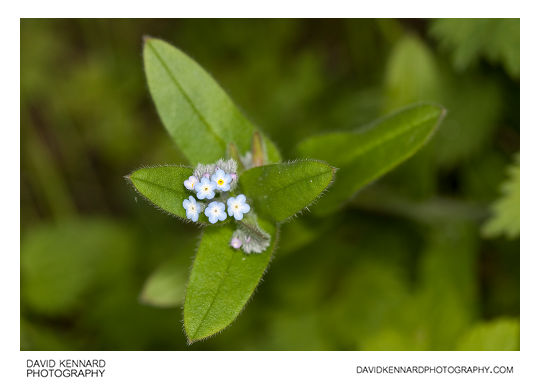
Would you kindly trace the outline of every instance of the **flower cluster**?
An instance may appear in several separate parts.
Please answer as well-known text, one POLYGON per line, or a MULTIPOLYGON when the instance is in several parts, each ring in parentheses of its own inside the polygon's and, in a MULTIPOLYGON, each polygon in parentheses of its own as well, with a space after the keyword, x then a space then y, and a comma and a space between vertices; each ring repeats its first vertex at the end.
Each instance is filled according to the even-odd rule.
POLYGON ((194 171, 194 174, 184 181, 184 186, 189 190, 195 193, 200 202, 191 196, 183 201, 183 206, 186 211, 186 217, 194 222, 198 222, 199 214, 204 210, 204 214, 208 217, 208 221, 213 224, 226 219, 228 215, 236 220, 242 220, 244 215, 250 211, 250 207, 246 200, 245 195, 241 194, 236 196, 228 197, 228 194, 233 191, 237 183, 236 167, 237 165, 234 160, 225 161, 221 160, 215 164, 205 165, 199 164, 194 171), (212 200, 206 205, 204 200, 212 200), (217 193, 221 195, 216 199, 217 193), (228 204, 226 209, 224 201, 228 204))
POLYGON ((199 215, 203 212, 211 224, 224 221, 229 217, 236 219, 237 228, 233 233, 229 245, 235 249, 240 249, 247 254, 264 252, 270 244, 271 237, 259 226, 257 216, 253 213, 245 195, 233 193, 238 183, 237 168, 238 164, 234 159, 220 160, 213 164, 198 164, 193 173, 184 183, 185 188, 192 192, 196 197, 190 196, 182 202, 188 219, 196 223, 199 219, 199 215))

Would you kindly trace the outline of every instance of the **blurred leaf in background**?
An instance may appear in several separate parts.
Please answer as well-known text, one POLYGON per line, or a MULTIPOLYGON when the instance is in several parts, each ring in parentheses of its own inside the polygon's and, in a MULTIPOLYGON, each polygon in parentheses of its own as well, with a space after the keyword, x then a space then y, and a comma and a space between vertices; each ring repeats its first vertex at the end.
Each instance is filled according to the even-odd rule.
POLYGON ((65 315, 77 310, 87 302, 89 294, 103 288, 99 286, 115 280, 118 275, 130 276, 129 261, 135 245, 132 237, 124 228, 106 220, 93 220, 89 218, 84 221, 65 221, 57 225, 46 226, 35 230, 24 239, 21 251, 21 265, 23 301, 34 310, 45 315, 65 315))
POLYGON ((441 41, 442 46, 451 52, 454 67, 458 70, 462 71, 475 64, 483 57, 494 64, 502 64, 509 75, 519 79, 520 59, 519 51, 520 45, 520 19, 441 19, 434 21, 430 32, 441 41))
POLYGON ((179 307, 184 301, 186 287, 188 278, 189 260, 185 258, 176 257, 172 257, 160 265, 147 279, 142 289, 140 299, 143 303, 160 307, 179 307))
POLYGON ((492 205, 492 216, 485 224, 483 228, 484 235, 491 237, 504 234, 510 238, 514 238, 519 236, 520 224, 520 178, 519 153, 514 163, 508 169, 508 177, 501 186, 502 196, 492 205))
POLYGON ((429 349, 438 350, 449 350, 454 349, 457 338, 468 329, 478 315, 478 301, 479 289, 477 281, 478 245, 477 233, 470 223, 461 223, 457 222, 440 225, 430 229, 431 234, 421 257, 419 276, 419 297, 421 313, 420 317, 423 329, 429 340, 429 349))
POLYGON ((457 349, 461 350, 504 351, 519 350, 519 321, 515 319, 499 319, 494 321, 481 323, 477 325, 461 338, 457 349))

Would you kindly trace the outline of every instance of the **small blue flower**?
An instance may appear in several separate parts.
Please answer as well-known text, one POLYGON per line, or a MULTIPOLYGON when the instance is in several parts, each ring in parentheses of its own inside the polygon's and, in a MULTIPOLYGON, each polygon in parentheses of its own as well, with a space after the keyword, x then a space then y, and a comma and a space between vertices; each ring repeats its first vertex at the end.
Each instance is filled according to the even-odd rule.
POLYGON ((188 190, 192 190, 192 192, 195 188, 195 186, 198 182, 198 179, 194 176, 190 176, 187 180, 184 181, 184 185, 188 190))
POLYGON ((219 220, 219 221, 223 221, 227 218, 227 214, 225 212, 225 204, 221 202, 213 201, 208 206, 205 210, 204 212, 205 214, 208 218, 210 223, 214 224, 215 223, 219 220))
POLYGON ((241 194, 235 197, 230 197, 227 201, 228 208, 228 212, 229 216, 233 217, 237 220, 242 220, 244 214, 250 211, 250 206, 246 203, 246 199, 245 195, 241 194))
POLYGON ((216 188, 221 191, 229 191, 230 189, 230 184, 232 180, 232 176, 231 175, 226 173, 222 170, 221 169, 217 169, 213 175, 212 174, 211 180, 216 183, 216 188))
POLYGON ((199 214, 201 211, 201 205, 192 197, 194 196, 189 196, 189 199, 185 199, 183 202, 183 206, 186 211, 186 215, 189 220, 190 218, 193 222, 197 222, 199 214))
POLYGON ((197 193, 197 198, 201 200, 206 199, 210 199, 214 198, 215 194, 214 190, 216 189, 216 183, 212 181, 205 177, 203 177, 199 183, 195 184, 195 189, 197 193))

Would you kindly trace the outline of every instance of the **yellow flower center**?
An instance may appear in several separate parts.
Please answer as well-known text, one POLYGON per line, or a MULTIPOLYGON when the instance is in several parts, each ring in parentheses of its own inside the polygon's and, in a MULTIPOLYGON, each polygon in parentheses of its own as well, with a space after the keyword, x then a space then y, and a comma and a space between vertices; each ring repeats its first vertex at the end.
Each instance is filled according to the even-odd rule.
POLYGON ((223 179, 219 179, 217 182, 217 184, 222 185, 224 184, 224 180, 223 179))

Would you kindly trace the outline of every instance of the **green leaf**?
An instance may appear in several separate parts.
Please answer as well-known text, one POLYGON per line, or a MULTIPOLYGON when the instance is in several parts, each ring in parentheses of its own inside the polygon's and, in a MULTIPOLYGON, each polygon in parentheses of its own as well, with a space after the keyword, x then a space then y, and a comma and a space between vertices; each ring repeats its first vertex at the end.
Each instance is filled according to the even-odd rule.
MULTIPOLYGON (((211 163, 225 156, 228 143, 235 143, 242 154, 250 150, 252 136, 256 129, 242 114, 224 91, 209 74, 192 59, 182 52, 164 41, 147 37, 144 46, 144 65, 150 91, 162 122, 177 145, 183 152, 192 165, 199 163, 211 163)), ((280 156, 278 150, 266 137, 264 143, 266 147, 269 162, 280 162, 280 156)))
POLYGON ((493 321, 481 323, 472 328, 469 332, 464 335, 458 344, 456 350, 489 351, 504 351, 519 350, 520 346, 519 341, 520 334, 519 319, 509 319, 501 318, 493 321))
POLYGON ((156 206, 161 209, 180 218, 186 219, 186 215, 183 206, 183 200, 188 198, 189 194, 183 183, 187 179, 194 173, 192 168, 181 166, 159 166, 138 169, 126 177, 131 181, 136 190, 143 196, 156 206))
POLYGON ((423 327, 423 331, 430 344, 430 348, 434 350, 448 350, 454 347, 456 339, 470 326, 478 315, 479 303, 478 264, 479 246, 476 226, 470 222, 446 221, 432 225, 426 237, 426 246, 420 255, 418 263, 419 267, 417 275, 418 284, 417 289, 417 297, 419 306, 416 311, 416 315, 423 327))
POLYGON ((335 169, 326 163, 318 160, 303 160, 289 163, 275 164, 252 168, 244 172, 239 179, 240 184, 246 196, 254 202, 257 213, 265 216, 274 221, 281 222, 294 215, 314 202, 333 180, 335 169))
POLYGON ((473 65, 482 57, 493 63, 501 63, 509 74, 515 78, 519 78, 520 70, 520 19, 499 18, 495 19, 470 19, 442 19, 434 20, 429 33, 439 40, 441 45, 451 53, 453 63, 455 68, 462 71, 473 65))
MULTIPOLYGON (((420 39, 413 36, 405 35, 393 47, 388 60, 383 88, 385 96, 384 110, 389 111, 419 102, 433 101, 444 105, 451 113, 451 117, 442 124, 429 146, 419 158, 415 158, 414 163, 407 164, 405 171, 400 173, 410 184, 421 185, 426 181, 418 180, 424 173, 426 178, 433 178, 437 166, 453 167, 464 160, 468 160, 486 146, 500 117, 502 106, 502 96, 500 85, 493 79, 478 73, 455 73, 446 62, 438 61, 434 52, 420 39), (421 168, 425 172, 418 172, 421 168)), ((408 185, 407 189, 415 188, 408 185)))
POLYGON ((417 152, 427 141, 433 133, 445 114, 445 110, 440 106, 429 104, 421 104, 406 108, 375 122, 371 125, 362 129, 350 132, 338 132, 321 135, 310 138, 300 143, 297 151, 303 156, 322 159, 338 167, 339 171, 335 183, 314 210, 321 214, 328 213, 336 209, 356 194, 358 190, 381 176, 417 152))
POLYGON ((174 257, 160 265, 149 277, 146 281, 140 296, 141 302, 158 307, 173 307, 181 305, 184 300, 188 272, 187 260, 183 257, 174 257))
POLYGON ((189 279, 184 309, 184 327, 190 343, 210 336, 224 329, 237 317, 253 293, 263 274, 271 258, 275 245, 277 230, 275 225, 259 219, 259 224, 272 238, 271 243, 267 250, 261 253, 246 254, 239 250, 233 249, 229 244, 234 230, 234 226, 209 226, 204 229, 203 235, 189 279))
POLYGON ((391 51, 386 70, 384 83, 385 103, 385 110, 390 111, 421 100, 439 100, 436 98, 440 81, 440 77, 435 57, 423 41, 414 35, 405 35, 396 44, 391 51))
POLYGON ((109 283, 118 281, 118 276, 125 277, 124 273, 128 267, 135 251, 133 234, 129 229, 113 221, 88 217, 84 219, 72 219, 52 224, 42 224, 35 227, 21 239, 21 303, 32 311, 50 316, 65 315, 84 309, 92 300, 97 292, 109 283))
POLYGON ((503 183, 501 187, 502 195, 492 206, 493 215, 486 223, 483 228, 483 235, 490 237, 505 235, 511 239, 519 236, 520 230, 520 176, 519 153, 516 157, 516 164, 512 165, 508 170, 509 176, 503 183))

